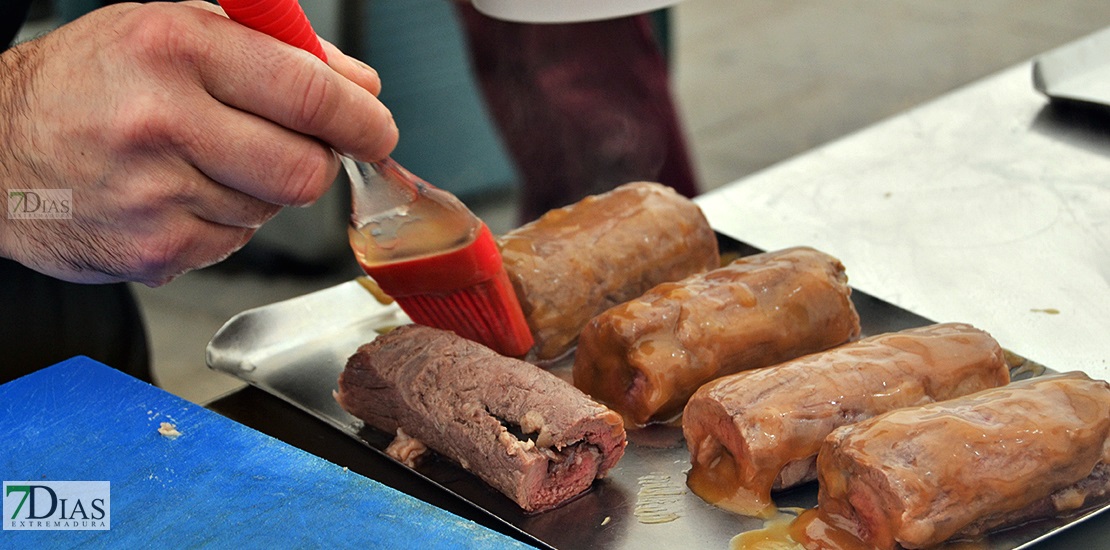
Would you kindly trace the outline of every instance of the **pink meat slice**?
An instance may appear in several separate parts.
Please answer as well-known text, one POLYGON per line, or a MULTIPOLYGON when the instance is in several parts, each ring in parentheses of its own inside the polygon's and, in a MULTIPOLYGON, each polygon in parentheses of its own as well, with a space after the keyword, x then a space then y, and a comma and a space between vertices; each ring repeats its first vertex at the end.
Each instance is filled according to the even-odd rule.
POLYGON ((526 511, 537 512, 554 508, 589 489, 595 479, 602 478, 621 458, 627 441, 621 417, 557 377, 529 363, 504 356, 450 332, 417 325, 405 325, 362 346, 350 358, 338 382, 337 401, 348 412, 372 426, 392 434, 399 428, 440 454, 455 461, 510 498, 526 511))

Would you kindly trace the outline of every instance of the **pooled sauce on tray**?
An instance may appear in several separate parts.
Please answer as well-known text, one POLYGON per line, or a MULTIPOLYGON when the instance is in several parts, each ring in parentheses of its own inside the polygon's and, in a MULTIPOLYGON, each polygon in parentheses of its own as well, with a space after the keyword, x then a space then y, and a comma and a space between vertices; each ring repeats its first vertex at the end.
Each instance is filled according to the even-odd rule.
POLYGON ((707 463, 695 461, 687 475, 687 484, 694 493, 707 502, 716 506, 739 514, 767 519, 775 514, 776 509, 769 495, 770 483, 767 483, 767 494, 760 494, 745 487, 741 482, 741 476, 734 458, 724 446, 717 446, 718 455, 707 463))
MULTIPOLYGON (((738 534, 730 541, 730 550, 874 550, 871 546, 857 538, 852 534, 824 521, 817 509, 784 509, 778 511, 765 520, 763 528, 738 534)), ((943 543, 931 550, 987 550, 988 546, 984 540, 966 540, 943 543)))
POLYGON ((741 533, 732 538, 730 542, 730 550, 804 550, 804 548, 791 537, 789 531, 801 511, 800 509, 784 509, 776 512, 764 521, 764 528, 741 533))
POLYGON ((1008 350, 1003 349, 1006 359, 1011 372, 1011 380, 1017 380, 1039 376, 1045 374, 1047 368, 1043 365, 1027 359, 1008 350))
POLYGON ((681 517, 681 498, 686 492, 681 486, 673 482, 671 476, 663 474, 649 474, 638 478, 639 489, 634 513, 639 522, 649 524, 668 523, 681 517))
POLYGON ((873 550, 870 545, 860 540, 856 536, 825 521, 820 514, 817 509, 808 509, 799 514, 784 531, 790 541, 797 541, 801 548, 808 550, 873 550))

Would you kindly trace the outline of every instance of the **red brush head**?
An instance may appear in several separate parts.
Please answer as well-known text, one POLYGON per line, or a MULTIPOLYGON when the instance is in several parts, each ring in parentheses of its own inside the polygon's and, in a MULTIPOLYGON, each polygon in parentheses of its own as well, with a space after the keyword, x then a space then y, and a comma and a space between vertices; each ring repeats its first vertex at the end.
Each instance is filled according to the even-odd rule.
POLYGON ((499 250, 488 227, 483 223, 474 242, 454 251, 365 269, 386 294, 390 295, 416 323, 452 331, 461 336, 483 344, 503 355, 517 357, 525 355, 535 342, 504 267, 499 250))
POLYGON ((297 0, 219 0, 220 5, 232 20, 309 52, 326 62, 326 55, 316 34, 297 0))
MULTIPOLYGON (((533 346, 533 338, 503 266, 500 253, 488 228, 482 223, 477 239, 467 247, 447 253, 366 269, 367 274, 374 278, 383 291, 393 297, 415 322, 455 332, 461 336, 479 342, 506 356, 522 356, 533 346)), ((326 54, 297 0, 220 0, 220 4, 232 20, 312 53, 326 62, 326 54)))

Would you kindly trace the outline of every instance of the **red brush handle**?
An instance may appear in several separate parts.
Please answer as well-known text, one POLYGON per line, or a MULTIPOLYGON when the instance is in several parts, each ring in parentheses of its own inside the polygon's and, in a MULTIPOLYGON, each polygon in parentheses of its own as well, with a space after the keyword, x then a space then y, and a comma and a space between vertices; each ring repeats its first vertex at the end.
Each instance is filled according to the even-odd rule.
POLYGON ((288 44, 310 52, 327 63, 327 57, 316 34, 297 0, 219 0, 220 5, 231 19, 243 25, 278 39, 288 44))

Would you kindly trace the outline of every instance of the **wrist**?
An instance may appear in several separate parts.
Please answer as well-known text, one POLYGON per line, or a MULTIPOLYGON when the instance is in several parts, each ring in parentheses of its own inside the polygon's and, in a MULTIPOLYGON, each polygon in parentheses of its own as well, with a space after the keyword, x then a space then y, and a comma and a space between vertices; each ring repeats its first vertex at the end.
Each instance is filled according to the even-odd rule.
POLYGON ((0 149, 0 204, 6 209, 0 219, 0 257, 21 261, 23 255, 18 220, 13 218, 13 205, 17 203, 14 190, 31 187, 27 174, 30 169, 27 165, 25 149, 28 133, 26 129, 30 119, 28 101, 34 70, 33 57, 38 48, 37 44, 30 42, 12 48, 0 54, 0 144, 4 144, 0 149))

